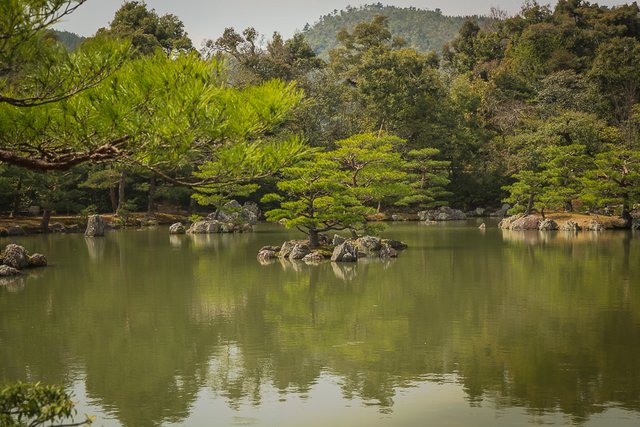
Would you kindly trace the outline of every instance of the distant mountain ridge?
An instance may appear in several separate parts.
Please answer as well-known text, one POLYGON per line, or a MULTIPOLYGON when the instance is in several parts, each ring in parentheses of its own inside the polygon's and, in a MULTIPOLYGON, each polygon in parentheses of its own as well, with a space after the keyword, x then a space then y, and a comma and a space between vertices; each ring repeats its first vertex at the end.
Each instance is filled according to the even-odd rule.
POLYGON ((76 34, 71 32, 60 30, 52 30, 57 40, 63 44, 67 49, 69 51, 74 51, 85 39, 85 37, 76 34))
MULTIPOLYGON (((359 22, 369 22, 377 15, 383 15, 388 17, 390 30, 393 35, 404 37, 409 46, 423 52, 432 51, 440 52, 444 44, 455 38, 466 17, 458 16, 445 16, 439 9, 433 10, 420 9, 413 7, 404 8, 393 6, 386 6, 379 3, 357 7, 348 6, 345 10, 335 10, 331 13, 323 16, 313 25, 307 24, 304 28, 303 33, 308 42, 317 54, 323 55, 330 49, 336 46, 336 35, 342 28, 353 29, 359 22)), ((474 16, 480 25, 489 18, 481 16, 474 16)))

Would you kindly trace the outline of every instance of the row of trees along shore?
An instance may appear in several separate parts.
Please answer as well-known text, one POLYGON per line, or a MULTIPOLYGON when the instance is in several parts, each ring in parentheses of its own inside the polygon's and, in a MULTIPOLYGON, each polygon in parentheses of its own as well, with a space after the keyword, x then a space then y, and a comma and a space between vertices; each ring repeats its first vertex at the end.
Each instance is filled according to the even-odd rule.
POLYGON ((267 217, 313 233, 327 228, 364 227, 366 214, 382 210, 410 211, 447 204, 463 209, 498 206, 505 200, 515 206, 512 212, 555 210, 608 212, 624 216, 628 226, 640 189, 640 10, 636 3, 611 8, 577 0, 561 0, 553 7, 527 1, 518 15, 510 17, 496 9, 480 20, 466 19, 455 38, 440 52, 420 52, 390 31, 387 18, 382 15, 339 32, 327 58, 315 55, 302 32, 286 40, 276 32, 267 41, 251 27, 239 32, 231 27, 196 50, 177 15, 159 15, 140 1, 125 2, 108 25, 70 51, 59 42, 50 28, 87 0, 11 0, 0 4, 0 211, 17 216, 31 206, 42 208, 44 231, 52 213, 149 211, 164 208, 198 210, 196 204, 218 207, 233 197, 261 200, 272 210, 267 217))

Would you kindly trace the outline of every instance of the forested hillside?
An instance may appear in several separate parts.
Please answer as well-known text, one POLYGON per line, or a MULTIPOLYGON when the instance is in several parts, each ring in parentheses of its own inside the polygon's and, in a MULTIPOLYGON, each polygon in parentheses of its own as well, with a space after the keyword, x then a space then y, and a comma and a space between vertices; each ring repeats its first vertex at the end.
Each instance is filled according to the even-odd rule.
POLYGON ((76 34, 71 32, 58 30, 53 30, 56 39, 61 43, 70 51, 75 50, 85 39, 85 38, 76 34))
MULTIPOLYGON (((308 42, 317 54, 322 54, 337 46, 336 36, 341 29, 353 30, 358 23, 371 21, 376 15, 383 15, 388 17, 388 27, 393 35, 404 38, 410 47, 422 52, 433 51, 439 52, 445 44, 453 39, 464 22, 465 17, 443 15, 439 9, 433 10, 425 10, 412 7, 404 8, 393 6, 384 6, 380 3, 355 8, 350 6, 340 11, 336 10, 329 14, 323 16, 314 24, 307 24, 303 32, 308 42)), ((482 23, 487 18, 481 17, 476 17, 476 21, 482 23)))

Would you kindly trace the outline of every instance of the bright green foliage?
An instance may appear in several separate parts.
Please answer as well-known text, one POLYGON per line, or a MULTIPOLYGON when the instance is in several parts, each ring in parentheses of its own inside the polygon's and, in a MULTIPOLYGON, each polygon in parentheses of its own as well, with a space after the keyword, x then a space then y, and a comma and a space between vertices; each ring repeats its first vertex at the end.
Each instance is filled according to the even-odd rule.
POLYGON ((143 57, 128 63, 99 86, 57 103, 30 109, 20 109, 6 105, 0 105, 0 114, 7 119, 0 122, 0 147, 11 151, 5 155, 7 161, 38 169, 65 168, 87 161, 119 159, 149 165, 162 161, 175 163, 186 162, 192 163, 208 159, 223 145, 254 139, 281 123, 290 111, 301 100, 301 93, 291 84, 273 81, 239 90, 226 86, 220 66, 214 62, 204 62, 195 53, 179 55, 171 59, 160 53, 150 57, 143 57))
POLYGON ((146 55, 151 54, 160 47, 165 53, 193 50, 192 43, 184 30, 184 25, 177 16, 170 14, 159 16, 154 9, 149 10, 144 2, 134 1, 126 1, 116 13, 108 29, 100 29, 97 34, 111 36, 130 40, 132 44, 139 54, 146 55))
POLYGON ((85 0, 5 0, 0 3, 0 105, 5 104, 26 107, 59 101, 96 85, 122 64, 128 55, 129 47, 127 43, 97 39, 70 53, 63 45, 57 42, 54 35, 46 29, 77 8, 85 0))
POLYGON ((349 188, 358 199, 365 205, 369 205, 373 202, 379 203, 390 198, 397 199, 409 193, 410 189, 405 180, 407 175, 403 170, 403 163, 400 152, 406 141, 395 136, 383 133, 369 133, 356 135, 346 139, 335 142, 335 149, 325 153, 325 157, 338 164, 339 169, 345 173, 342 184, 349 188))
POLYGON ((262 201, 267 202, 280 201, 280 207, 266 212, 265 216, 270 221, 280 221, 288 228, 295 228, 309 235, 311 247, 318 247, 318 234, 325 231, 362 228, 366 222, 366 215, 373 211, 363 206, 351 189, 343 184, 347 179, 347 173, 339 171, 336 163, 320 153, 313 157, 293 167, 286 168, 283 172, 283 179, 278 182, 277 189, 285 195, 272 194, 265 196, 262 201))
POLYGON ((61 386, 43 385, 39 383, 20 383, 4 386, 0 390, 0 425, 8 427, 21 427, 54 426, 58 425, 73 426, 91 425, 93 418, 87 417, 83 422, 70 423, 66 420, 73 419, 77 414, 70 396, 61 386))
POLYGON ((616 146, 609 146, 610 150, 598 154, 595 158, 595 168, 589 172, 583 180, 585 187, 583 199, 587 205, 593 207, 622 206, 622 216, 628 220, 631 207, 640 201, 640 152, 635 149, 621 149, 616 146))
POLYGON ((513 214, 518 213, 530 213, 533 208, 540 207, 536 203, 536 199, 543 190, 545 183, 545 179, 540 173, 529 170, 525 170, 512 175, 516 180, 512 185, 503 188, 511 194, 503 201, 515 205, 509 212, 513 214))
POLYGON ((563 209, 569 211, 573 211, 573 206, 572 202, 579 197, 583 189, 583 185, 581 179, 590 167, 590 159, 585 153, 586 151, 585 146, 577 144, 563 146, 554 146, 547 148, 545 154, 548 159, 543 165, 544 169, 541 176, 544 181, 544 185, 543 190, 539 197, 540 205, 553 210, 558 210, 563 209))
POLYGON ((408 174, 407 178, 411 188, 411 193, 400 200, 397 204, 402 205, 423 208, 446 205, 445 198, 450 194, 444 189, 449 183, 448 172, 450 165, 450 161, 437 160, 433 159, 438 155, 439 150, 432 148, 425 148, 407 152, 404 167, 408 174))

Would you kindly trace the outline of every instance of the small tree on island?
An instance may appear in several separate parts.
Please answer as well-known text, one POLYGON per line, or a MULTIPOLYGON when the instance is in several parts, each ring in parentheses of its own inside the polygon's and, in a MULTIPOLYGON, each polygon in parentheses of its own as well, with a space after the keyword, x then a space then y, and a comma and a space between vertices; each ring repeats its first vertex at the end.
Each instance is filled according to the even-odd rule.
POLYGON ((327 158, 324 154, 318 153, 311 158, 293 167, 286 168, 283 172, 283 179, 276 186, 284 195, 274 194, 269 194, 263 197, 262 202, 280 201, 280 207, 269 211, 265 215, 268 221, 279 221, 288 228, 295 228, 308 235, 310 248, 320 247, 319 234, 332 230, 356 229, 365 227, 367 214, 373 213, 373 209, 365 207, 355 195, 352 189, 344 185, 347 176, 345 172, 339 170, 337 163, 327 158))
POLYGON ((399 137, 382 132, 353 135, 348 138, 335 142, 336 149, 325 153, 324 156, 330 160, 336 162, 339 169, 345 173, 343 184, 351 190, 355 196, 365 205, 377 204, 377 210, 380 211, 382 202, 389 199, 396 201, 400 198, 408 195, 411 189, 406 180, 408 174, 403 170, 404 162, 401 157, 400 149, 407 142, 399 137))

